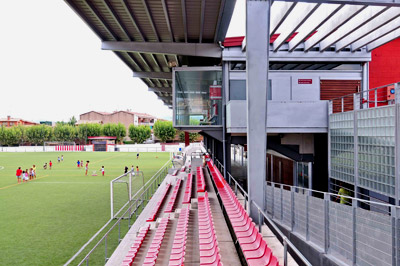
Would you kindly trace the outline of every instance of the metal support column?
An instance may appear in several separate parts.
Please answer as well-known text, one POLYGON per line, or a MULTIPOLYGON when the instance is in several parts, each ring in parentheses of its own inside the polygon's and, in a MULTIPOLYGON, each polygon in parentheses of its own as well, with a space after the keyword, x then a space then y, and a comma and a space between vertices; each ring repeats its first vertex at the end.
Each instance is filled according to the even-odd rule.
POLYGON ((395 202, 396 200, 395 205, 399 205, 400 181, 400 87, 398 83, 396 83, 395 86, 395 202))
POLYGON ((226 103, 228 99, 227 98, 227 91, 229 91, 229 64, 225 63, 223 66, 223 84, 222 89, 223 87, 222 94, 223 92, 222 103, 222 120, 223 130, 222 134, 223 154, 223 167, 224 165, 223 174, 226 181, 227 179, 227 153, 226 124, 226 118, 225 120, 226 112, 226 103))
MULTIPOLYGON (((357 107, 358 109, 357 103, 358 105, 357 98, 357 94, 353 94, 353 105, 354 109, 353 114, 353 134, 354 142, 353 140, 354 146, 354 173, 354 197, 358 199, 358 125, 357 116, 358 112, 357 107)), ((359 202, 355 203, 358 204, 358 203, 359 202)))
POLYGON ((247 0, 246 5, 246 55, 247 119, 247 130, 248 162, 247 173, 248 191, 250 206, 250 216, 256 221, 258 214, 257 208, 251 202, 255 202, 264 210, 264 200, 266 161, 265 161, 267 142, 266 133, 268 77, 268 71, 269 59, 268 55, 269 45, 270 11, 270 0, 261 1, 247 0))

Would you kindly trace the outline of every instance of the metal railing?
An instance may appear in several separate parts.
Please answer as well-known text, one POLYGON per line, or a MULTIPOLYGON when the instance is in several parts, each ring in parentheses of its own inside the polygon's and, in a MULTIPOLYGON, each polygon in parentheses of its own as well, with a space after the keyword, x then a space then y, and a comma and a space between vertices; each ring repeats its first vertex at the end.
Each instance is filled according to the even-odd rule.
POLYGON ((323 252, 340 261, 349 265, 400 265, 400 253, 398 244, 400 229, 398 216, 399 208, 393 205, 365 200, 348 196, 314 190, 270 182, 266 182, 266 211, 270 218, 301 238, 307 243, 319 247, 323 252), (338 202, 341 197, 345 199, 343 204, 338 202))
POLYGON ((363 91, 357 93, 345 95, 337 98, 331 99, 329 102, 329 114, 335 113, 339 113, 356 110, 380 107, 381 106, 392 105, 399 102, 400 98, 399 91, 399 87, 400 83, 393 83, 390 84, 363 91))
POLYGON ((87 248, 89 244, 93 242, 100 233, 107 228, 108 228, 112 221, 116 222, 114 223, 86 255, 77 265, 83 265, 84 263, 89 266, 90 259, 93 253, 104 244, 104 264, 109 260, 108 254, 113 254, 108 245, 108 240, 111 235, 117 235, 116 247, 124 236, 121 237, 121 223, 127 223, 127 231, 129 230, 132 224, 132 219, 135 221, 140 213, 144 208, 154 193, 158 188, 159 184, 163 181, 168 172, 171 161, 169 161, 161 168, 148 180, 144 186, 140 188, 132 198, 132 200, 127 202, 113 217, 119 217, 117 221, 112 217, 96 234, 91 237, 88 242, 83 245, 80 250, 69 259, 64 265, 65 266, 70 264, 87 248), (118 234, 114 230, 118 229, 118 234))
MULTIPOLYGON (((284 259, 284 266, 288 266, 288 246, 292 250, 303 263, 308 266, 313 266, 302 254, 289 239, 288 239, 268 216, 263 209, 258 206, 254 201, 250 201, 250 205, 254 205, 258 211, 258 218, 259 232, 262 233, 262 225, 272 226, 274 230, 278 234, 284 247, 283 255, 284 259), (269 225, 264 222, 267 221, 269 225)), ((234 187, 234 192, 236 196, 239 191, 244 199, 244 205, 245 211, 247 208, 248 198, 248 194, 233 176, 227 171, 228 177, 228 181, 229 185, 234 187)), ((222 174, 224 166, 217 160, 215 165, 222 174)))

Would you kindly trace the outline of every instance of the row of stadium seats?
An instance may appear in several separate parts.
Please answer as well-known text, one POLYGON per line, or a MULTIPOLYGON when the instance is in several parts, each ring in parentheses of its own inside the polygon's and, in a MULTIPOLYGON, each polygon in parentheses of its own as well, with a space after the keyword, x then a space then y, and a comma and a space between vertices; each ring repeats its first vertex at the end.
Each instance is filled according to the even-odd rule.
POLYGON ((122 266, 131 266, 145 238, 149 230, 150 226, 150 224, 147 225, 140 230, 138 235, 133 244, 130 248, 127 255, 126 255, 124 260, 123 261, 122 266))
POLYGON ((190 210, 186 207, 185 207, 180 212, 177 226, 173 244, 170 256, 169 265, 170 266, 180 266, 184 264, 184 259, 186 247, 187 234, 190 210))
POLYGON ((181 181, 182 180, 178 178, 173 191, 169 201, 166 208, 164 212, 172 212, 174 207, 176 198, 180 187, 181 181))
POLYGON ((178 172, 179 174, 179 169, 177 169, 173 171, 172 176, 177 176, 178 172))
POLYGON ((205 190, 205 180, 203 171, 202 167, 197 167, 196 171, 197 175, 197 192, 204 192, 205 190))
POLYGON ((219 171, 210 160, 207 164, 213 178, 215 182, 224 207, 228 215, 230 223, 232 227, 248 265, 253 266, 267 265, 278 266, 279 264, 277 258, 272 253, 272 252, 252 221, 232 190, 219 171))
POLYGON ((219 252, 218 243, 216 236, 209 200, 207 191, 203 196, 198 196, 198 218, 199 234, 200 256, 200 265, 213 265, 217 266, 222 265, 221 260, 219 252))
POLYGON ((187 177, 187 182, 186 184, 184 197, 182 202, 183 204, 187 204, 191 202, 192 188, 192 180, 193 178, 191 173, 189 173, 187 177))
POLYGON ((163 241, 166 230, 168 225, 169 219, 167 216, 166 218, 162 218, 159 224, 154 237, 153 238, 151 243, 144 261, 143 265, 155 265, 160 249, 161 245, 163 241))
POLYGON ((185 172, 186 168, 186 166, 182 166, 181 171, 181 172, 185 172))
POLYGON ((148 221, 146 222, 155 221, 156 216, 161 206, 163 201, 164 201, 165 196, 166 196, 171 185, 168 183, 167 183, 163 193, 160 199, 157 203, 155 207, 151 213, 149 218, 145 221, 148 221))

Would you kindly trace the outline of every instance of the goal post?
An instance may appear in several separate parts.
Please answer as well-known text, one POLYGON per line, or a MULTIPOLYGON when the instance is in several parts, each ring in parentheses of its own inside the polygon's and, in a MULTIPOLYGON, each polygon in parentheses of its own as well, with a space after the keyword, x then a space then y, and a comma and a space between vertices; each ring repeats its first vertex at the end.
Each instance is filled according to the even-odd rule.
POLYGON ((136 171, 132 170, 110 181, 110 199, 111 219, 121 218, 126 219, 132 217, 140 206, 151 198, 153 194, 164 179, 167 174, 172 162, 169 159, 153 176, 146 181, 144 175, 143 171, 136 171), (131 208, 134 204, 136 209, 131 208), (126 214, 122 217, 123 212, 126 214))
MULTIPOLYGON (((119 218, 118 216, 129 202, 132 201, 134 196, 145 184, 143 171, 136 171, 132 170, 110 181, 110 192, 111 214, 111 218, 119 218)), ((130 218, 128 217, 122 217, 125 218, 130 218)))

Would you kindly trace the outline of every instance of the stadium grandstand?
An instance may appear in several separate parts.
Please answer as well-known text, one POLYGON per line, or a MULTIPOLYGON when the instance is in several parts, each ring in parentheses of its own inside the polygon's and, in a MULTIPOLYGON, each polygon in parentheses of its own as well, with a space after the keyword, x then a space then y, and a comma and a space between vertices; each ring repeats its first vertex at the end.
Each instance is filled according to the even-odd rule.
MULTIPOLYGON (((400 194, 400 97, 399 90, 400 70, 396 64, 400 58, 399 50, 400 0, 282 0, 246 1, 246 37, 226 38, 236 1, 220 0, 211 1, 199 0, 131 0, 115 1, 65 0, 102 41, 102 49, 113 51, 133 72, 133 76, 141 79, 173 112, 173 124, 177 129, 189 132, 200 132, 204 138, 204 147, 188 146, 181 164, 169 172, 114 253, 104 255, 107 265, 375 265, 400 265, 400 224, 398 207, 400 194)), ((90 264, 90 253, 80 262, 90 264)))

